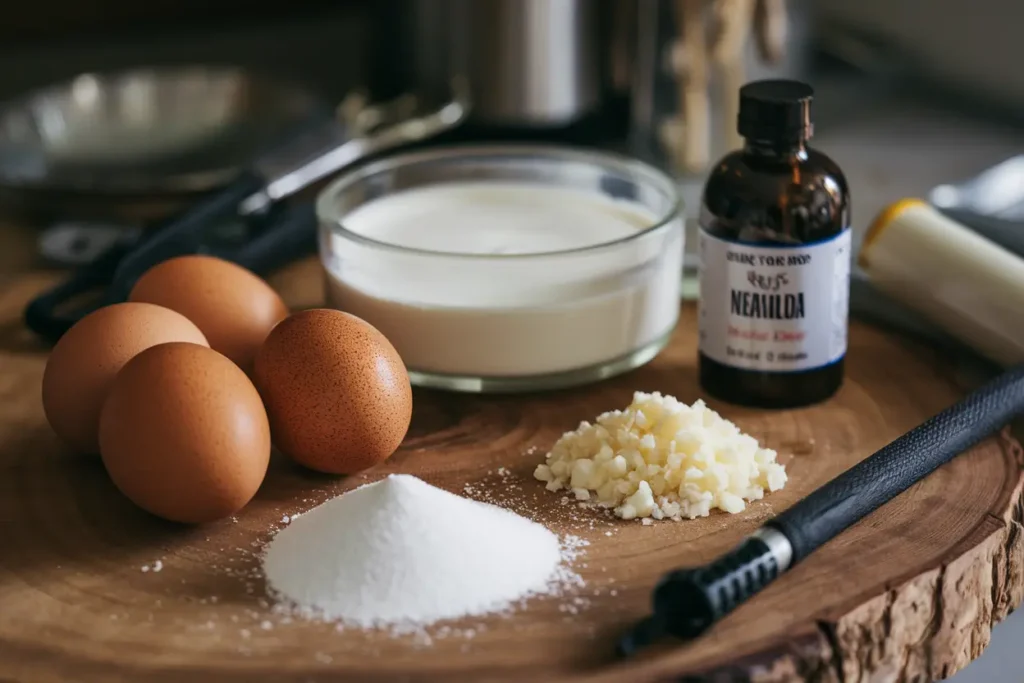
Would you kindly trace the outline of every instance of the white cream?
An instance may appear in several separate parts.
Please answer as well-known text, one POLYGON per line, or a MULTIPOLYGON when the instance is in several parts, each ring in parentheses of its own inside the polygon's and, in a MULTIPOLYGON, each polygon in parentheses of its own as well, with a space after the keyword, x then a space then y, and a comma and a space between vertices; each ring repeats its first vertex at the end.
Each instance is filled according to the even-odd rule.
POLYGON ((365 319, 383 332, 397 348, 410 371, 472 377, 528 377, 601 365, 658 342, 673 329, 678 316, 683 234, 679 225, 628 241, 659 219, 637 204, 613 200, 597 193, 536 184, 480 181, 426 186, 373 200, 343 217, 343 226, 353 233, 397 246, 440 253, 411 252, 366 244, 334 232, 325 245, 329 304, 365 319))
POLYGON ((347 230, 381 241, 405 247, 461 254, 532 254, 567 250, 625 238, 657 220, 635 205, 617 202, 584 191, 507 183, 481 182, 430 186, 411 190, 361 206, 343 219, 347 230))

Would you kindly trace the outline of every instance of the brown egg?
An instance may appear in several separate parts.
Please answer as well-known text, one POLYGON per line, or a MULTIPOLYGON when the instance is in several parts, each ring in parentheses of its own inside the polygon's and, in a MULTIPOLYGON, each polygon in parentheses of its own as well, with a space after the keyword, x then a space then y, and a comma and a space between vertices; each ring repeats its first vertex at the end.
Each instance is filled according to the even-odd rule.
POLYGON ((268 411, 275 445, 285 454, 307 467, 327 473, 348 474, 368 468, 386 459, 398 448, 409 427, 412 410, 412 392, 406 368, 394 347, 378 330, 359 318, 336 310, 314 309, 294 314, 276 326, 256 356, 254 377, 268 411))
POLYGON ((169 343, 150 348, 133 358, 118 375, 101 413, 99 440, 102 459, 115 485, 132 501, 154 515, 176 522, 201 523, 223 518, 241 509, 255 495, 267 472, 271 447, 269 423, 258 393, 248 377, 226 357, 206 347, 184 343, 169 343))
POLYGON ((132 358, 145 349, 165 342, 178 341, 207 345, 205 337, 195 325, 179 313, 163 307, 145 303, 122 303, 101 308, 84 317, 65 333, 54 347, 47 362, 42 381, 42 401, 47 420, 58 436, 76 450, 87 453, 98 453, 98 430, 100 411, 110 386, 119 370, 132 358))
POLYGON ((211 348, 225 355, 246 371, 250 373, 254 355, 274 325, 288 315, 288 309, 280 297, 267 283, 251 272, 234 263, 206 255, 188 255, 167 260, 153 267, 141 276, 132 289, 128 300, 157 304, 179 312, 193 322, 206 336, 211 348))

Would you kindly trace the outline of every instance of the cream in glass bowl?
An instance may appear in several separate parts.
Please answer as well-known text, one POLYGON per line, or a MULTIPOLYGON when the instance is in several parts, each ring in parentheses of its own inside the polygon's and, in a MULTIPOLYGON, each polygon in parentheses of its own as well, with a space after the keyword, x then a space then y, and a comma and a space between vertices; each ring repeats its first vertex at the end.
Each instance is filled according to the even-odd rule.
POLYGON ((566 387, 610 377, 648 362, 665 346, 677 322, 684 239, 682 205, 673 181, 656 169, 634 160, 609 153, 553 147, 462 146, 407 153, 374 162, 339 177, 320 194, 317 207, 320 224, 320 253, 325 272, 328 305, 356 315, 378 328, 400 352, 415 385, 474 392, 530 391, 566 387))

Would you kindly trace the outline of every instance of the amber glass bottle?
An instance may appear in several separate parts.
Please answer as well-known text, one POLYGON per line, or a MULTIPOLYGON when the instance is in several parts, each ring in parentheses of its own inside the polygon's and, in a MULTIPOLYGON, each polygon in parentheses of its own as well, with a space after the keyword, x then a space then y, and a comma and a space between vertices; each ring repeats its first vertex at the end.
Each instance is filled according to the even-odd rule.
POLYGON ((770 80, 750 83, 741 88, 738 130, 745 140, 745 147, 726 156, 712 169, 704 191, 701 213, 701 275, 699 376, 704 390, 714 397, 737 404, 769 408, 797 407, 827 399, 842 385, 846 350, 850 265, 850 203, 846 181, 839 167, 828 157, 806 145, 814 130, 810 114, 813 91, 809 85, 796 81, 770 80))

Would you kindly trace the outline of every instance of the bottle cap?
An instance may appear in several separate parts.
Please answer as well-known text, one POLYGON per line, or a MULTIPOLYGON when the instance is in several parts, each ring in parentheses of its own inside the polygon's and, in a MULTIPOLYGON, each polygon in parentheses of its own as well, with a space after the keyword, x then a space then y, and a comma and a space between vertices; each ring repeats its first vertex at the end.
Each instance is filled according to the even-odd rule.
POLYGON ((809 139, 814 133, 810 113, 813 90, 807 83, 791 80, 762 80, 752 82, 741 87, 737 131, 746 139, 766 142, 791 143, 809 139))

